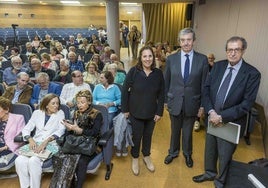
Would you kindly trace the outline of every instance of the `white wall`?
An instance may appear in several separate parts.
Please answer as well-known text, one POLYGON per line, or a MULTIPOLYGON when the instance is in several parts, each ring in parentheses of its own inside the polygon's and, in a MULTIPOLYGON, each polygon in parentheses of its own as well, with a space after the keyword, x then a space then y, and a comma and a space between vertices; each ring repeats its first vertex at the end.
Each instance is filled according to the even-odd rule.
MULTIPOLYGON (((249 63, 258 68, 262 75, 261 85, 259 91, 257 102, 263 105, 268 113, 268 85, 264 82, 268 80, 268 6, 268 1, 266 0, 206 0, 206 4, 202 5, 196 4, 194 23, 194 29, 196 30, 197 38, 195 46, 196 50, 206 54, 211 52, 216 55, 216 60, 220 60, 225 58, 225 46, 226 40, 232 36, 236 35, 244 37, 248 43, 248 48, 243 58, 249 63)), ((268 117, 267 113, 265 117, 268 117)))
MULTIPOLYGON (((197 51, 207 54, 213 52, 216 56, 216 60, 225 59, 225 44, 227 39, 235 35, 244 37, 248 43, 248 47, 246 52, 243 57, 249 63, 256 67, 262 74, 261 84, 259 90, 256 102, 264 106, 266 119, 268 121, 268 83, 267 85, 268 77, 268 0, 206 0, 205 5, 198 5, 198 0, 197 1, 195 8, 194 26, 197 36, 195 47, 197 51)), ((268 154, 268 132, 268 128, 264 124, 264 142, 267 156, 268 154)))

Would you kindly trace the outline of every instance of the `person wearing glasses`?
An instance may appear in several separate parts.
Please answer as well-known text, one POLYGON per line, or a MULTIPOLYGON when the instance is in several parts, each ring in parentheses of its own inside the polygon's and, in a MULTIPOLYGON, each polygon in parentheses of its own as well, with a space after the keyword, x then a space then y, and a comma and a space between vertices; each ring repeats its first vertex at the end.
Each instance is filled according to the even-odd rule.
POLYGON ((85 83, 83 79, 83 76, 81 72, 82 71, 76 70, 71 73, 72 78, 72 82, 64 85, 61 92, 60 97, 62 103, 65 104, 70 107, 71 114, 73 115, 75 108, 76 103, 75 96, 78 92, 84 89, 88 90, 92 93, 91 89, 89 85, 90 84, 85 83))
MULTIPOLYGON (((257 69, 244 61, 243 56, 247 48, 247 41, 243 38, 238 36, 234 36, 226 41, 226 55, 227 59, 216 63, 208 76, 204 89, 204 96, 203 94, 205 112, 208 116, 208 121, 218 129, 226 123, 231 122, 238 123, 241 127, 241 136, 243 135, 247 121, 247 113, 251 108, 255 101, 260 83, 261 75, 257 69)), ((215 187, 220 188, 224 187, 228 171, 228 167, 232 159, 232 156, 236 149, 236 144, 224 140, 220 138, 207 133, 206 135, 205 154, 205 170, 204 174, 193 177, 193 181, 199 183, 206 181, 214 181, 215 187), (217 162, 218 161, 219 167, 217 170, 217 162)))

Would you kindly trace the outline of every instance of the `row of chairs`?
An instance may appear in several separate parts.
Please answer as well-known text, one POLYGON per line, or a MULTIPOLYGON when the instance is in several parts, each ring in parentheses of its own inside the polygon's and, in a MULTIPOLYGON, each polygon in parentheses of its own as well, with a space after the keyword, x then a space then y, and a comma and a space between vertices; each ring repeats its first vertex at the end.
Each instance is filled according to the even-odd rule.
MULTIPOLYGON (((102 106, 98 105, 94 105, 94 109, 95 108, 101 112, 103 116, 103 124, 101 128, 101 132, 102 136, 98 143, 101 148, 102 148, 102 152, 101 152, 91 160, 87 167, 87 173, 91 173, 92 174, 96 172, 101 164, 102 163, 106 164, 106 169, 105 180, 109 180, 112 171, 113 165, 111 161, 113 153, 113 129, 109 129, 108 118, 108 112, 106 108, 102 106)), ((24 116, 25 122, 27 123, 31 117, 32 113, 32 109, 29 105, 23 104, 17 104, 12 104, 12 108, 11 112, 16 114, 20 114, 24 116)), ((53 170, 52 159, 50 159, 45 161, 42 168, 44 173, 49 172, 53 172, 53 170)), ((8 168, 1 172, 1 168, 0 171, 0 179, 2 175, 6 177, 6 172, 10 173, 10 171, 14 171, 14 162, 10 164, 8 168)), ((69 107, 65 105, 61 105, 61 109, 64 111, 66 119, 70 119, 70 111, 69 107)), ((14 141, 19 142, 23 142, 23 139, 21 135, 17 135, 19 136, 15 137, 14 141)), ((10 176, 13 177, 15 176, 10 176)))

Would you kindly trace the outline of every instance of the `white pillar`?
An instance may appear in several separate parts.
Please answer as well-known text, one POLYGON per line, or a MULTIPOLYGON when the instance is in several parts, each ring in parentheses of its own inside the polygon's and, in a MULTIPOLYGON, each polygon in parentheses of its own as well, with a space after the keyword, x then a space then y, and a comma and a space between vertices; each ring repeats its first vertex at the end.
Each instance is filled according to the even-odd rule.
POLYGON ((107 37, 108 43, 113 50, 115 50, 116 54, 120 57, 120 41, 119 34, 120 36, 119 29, 119 2, 115 0, 107 0, 106 3, 106 17, 107 33, 107 37))

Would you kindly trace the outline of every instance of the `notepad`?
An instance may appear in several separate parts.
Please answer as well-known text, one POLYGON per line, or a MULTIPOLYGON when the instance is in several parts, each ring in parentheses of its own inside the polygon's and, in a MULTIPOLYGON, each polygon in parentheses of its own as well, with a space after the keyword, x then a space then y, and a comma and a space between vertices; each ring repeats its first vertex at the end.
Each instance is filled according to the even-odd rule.
POLYGON ((227 123, 222 125, 224 126, 219 127, 215 126, 211 123, 208 123, 207 133, 213 135, 230 142, 236 144, 238 144, 239 143, 240 133, 241 126, 238 124, 231 122, 227 123))

